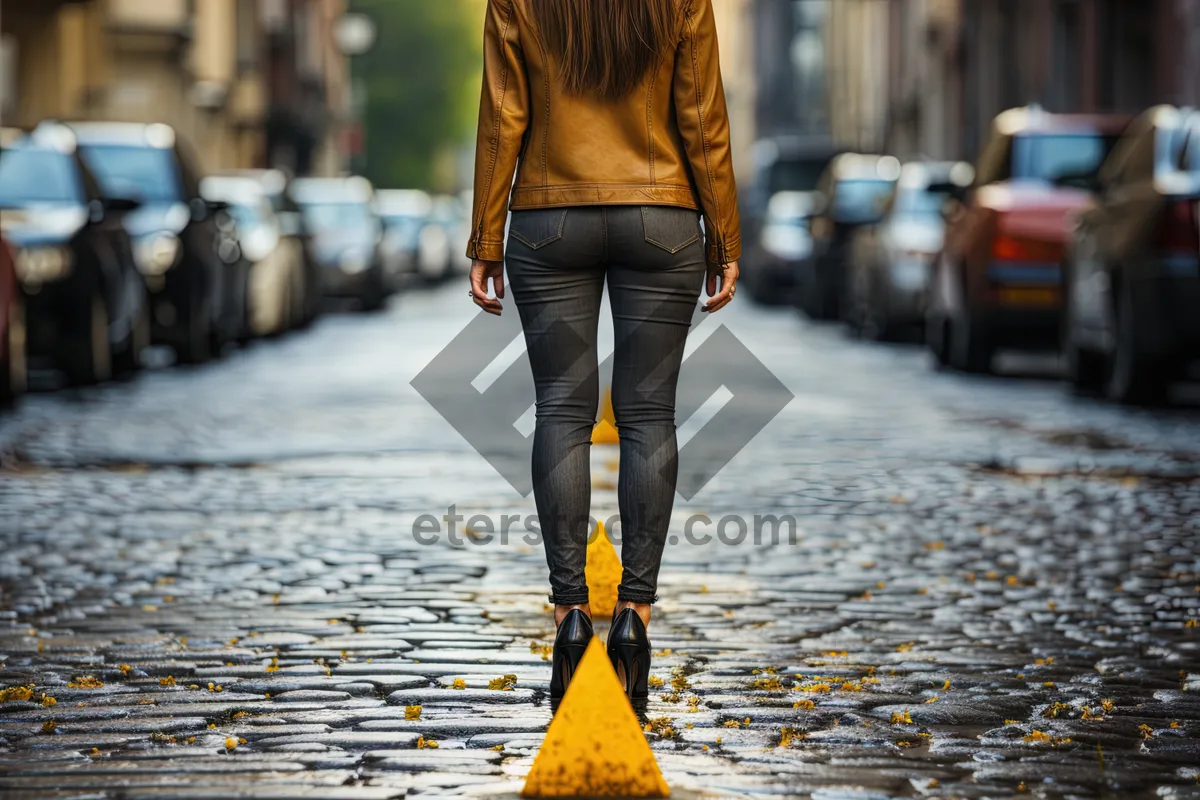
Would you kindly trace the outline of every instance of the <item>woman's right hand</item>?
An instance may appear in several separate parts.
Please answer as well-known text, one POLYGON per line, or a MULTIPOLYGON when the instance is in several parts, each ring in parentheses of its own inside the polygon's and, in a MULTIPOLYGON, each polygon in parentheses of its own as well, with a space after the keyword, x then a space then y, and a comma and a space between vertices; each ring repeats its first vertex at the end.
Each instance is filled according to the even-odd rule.
POLYGON ((486 261, 475 259, 472 263, 470 274, 471 295, 474 302, 486 312, 499 316, 503 310, 500 301, 505 295, 503 272, 504 265, 502 261, 486 261), (495 292, 495 297, 490 297, 488 293, 487 282, 490 278, 495 292))
POLYGON ((706 290, 711 299, 704 305, 703 311, 711 313, 718 311, 725 306, 733 299, 740 274, 738 260, 724 265, 709 264, 706 290))

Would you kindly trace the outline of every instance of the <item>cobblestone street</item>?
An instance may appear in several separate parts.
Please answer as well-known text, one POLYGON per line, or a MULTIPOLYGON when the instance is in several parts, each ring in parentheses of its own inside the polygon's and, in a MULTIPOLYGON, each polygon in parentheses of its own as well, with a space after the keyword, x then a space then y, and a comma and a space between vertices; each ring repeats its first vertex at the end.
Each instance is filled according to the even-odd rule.
MULTIPOLYGON (((548 651, 553 636, 542 547, 444 534, 423 545, 412 528, 421 515, 533 515, 534 509, 408 384, 475 313, 459 282, 399 297, 384 314, 325 316, 308 332, 256 344, 210 367, 150 371, 129 384, 32 397, 0 423, 0 795, 9 798, 370 798, 516 795, 550 720, 548 651)), ((847 800, 899 797, 1200 797, 1200 415, 1193 409, 1135 411, 1072 396, 1034 364, 1016 378, 973 378, 933 371, 923 348, 864 345, 785 309, 763 309, 738 301, 704 328, 726 324, 797 397, 693 500, 678 502, 651 634, 656 653, 645 733, 677 797, 779 796, 847 800), (683 524, 696 515, 795 515, 796 539, 686 542, 683 524)), ((593 447, 595 516, 615 514, 615 447, 593 447)))

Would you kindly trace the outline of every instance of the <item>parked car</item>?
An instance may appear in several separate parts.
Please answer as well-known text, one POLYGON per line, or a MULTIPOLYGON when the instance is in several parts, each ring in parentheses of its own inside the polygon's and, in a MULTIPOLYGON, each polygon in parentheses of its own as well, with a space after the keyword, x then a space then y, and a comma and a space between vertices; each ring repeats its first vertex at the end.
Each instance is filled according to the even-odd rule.
POLYGON ((377 310, 383 307, 390 292, 385 276, 381 246, 382 226, 372 207, 374 190, 369 181, 361 177, 344 178, 307 178, 294 180, 290 190, 292 197, 303 211, 306 222, 313 235, 313 252, 322 269, 322 283, 325 296, 358 299, 365 310, 377 310))
POLYGON ((864 338, 878 340, 898 340, 919 331, 923 335, 926 299, 930 270, 934 259, 942 248, 944 233, 943 207, 954 191, 962 192, 970 183, 974 173, 971 165, 961 162, 914 162, 903 165, 896 190, 888 202, 883 219, 876 225, 862 225, 852 234, 847 261, 849 296, 845 317, 853 331, 864 338))
POLYGON ((432 198, 425 192, 418 190, 379 190, 376 194, 376 210, 384 227, 382 246, 386 272, 391 285, 398 286, 409 276, 414 274, 428 281, 438 280, 445 272, 447 261, 445 255, 432 259, 422 258, 421 238, 423 229, 429 224, 433 208, 432 198))
POLYGON ((762 245, 767 242, 762 229, 771 223, 771 205, 774 198, 784 192, 810 193, 815 191, 820 178, 839 151, 826 136, 781 135, 757 140, 753 146, 753 176, 740 195, 743 241, 745 245, 741 262, 742 280, 757 301, 767 303, 788 302, 794 293, 796 274, 794 270, 782 271, 778 256, 763 249, 762 245))
POLYGON ((1200 205, 1200 112, 1161 106, 1146 112, 1129 126, 1097 175, 1094 195, 1079 214, 1066 257, 1067 308, 1064 345, 1070 380, 1082 390, 1102 390, 1112 399, 1129 404, 1164 400, 1168 384, 1182 374, 1190 361, 1200 358, 1200 229, 1196 223, 1200 205))
POLYGON ((302 211, 289 192, 290 181, 287 175, 280 169, 240 169, 220 171, 219 175, 252 179, 258 183, 269 203, 281 233, 285 236, 299 241, 302 247, 303 265, 302 313, 295 327, 306 327, 320 315, 322 303, 322 270, 312 250, 313 238, 302 211))
POLYGON ((25 390, 27 385, 26 332, 25 325, 24 300, 17 277, 12 248, 0 234, 0 408, 11 407, 25 390))
POLYGON ((471 261, 464 255, 470 234, 470 221, 468 213, 471 201, 446 195, 432 197, 432 206, 427 223, 421 229, 419 243, 419 272, 430 282, 437 282, 453 275, 464 275, 469 272, 471 261))
POLYGON ((301 324, 305 311, 305 283, 304 244, 298 237, 284 232, 260 181, 250 177, 228 176, 208 176, 201 181, 200 194, 210 202, 227 204, 233 221, 242 256, 249 264, 249 287, 246 332, 247 338, 282 334, 301 324))
POLYGON ((818 183, 819 206, 810 226, 814 243, 812 256, 803 262, 797 280, 799 306, 809 317, 820 320, 841 319, 847 305, 848 291, 846 264, 847 249, 852 234, 859 226, 877 223, 881 218, 901 172, 900 161, 890 156, 843 154, 833 159, 818 183))
POLYGON ((195 364, 207 361, 244 334, 248 266, 242 258, 223 204, 206 201, 199 192, 201 171, 187 146, 168 125, 107 122, 72 123, 84 159, 96 175, 105 196, 132 196, 143 205, 127 218, 127 225, 136 242, 137 261, 151 294, 154 343, 173 346, 181 362, 195 364))
POLYGON ((125 226, 125 215, 137 208, 136 200, 102 192, 82 158, 71 130, 58 124, 44 124, 13 142, 0 155, 0 224, 13 252, 14 267, 24 297, 27 352, 32 357, 49 359, 73 385, 95 384, 138 369, 141 350, 149 343, 149 317, 144 284, 135 264, 132 243, 125 226))
POLYGON ((794 290, 796 277, 803 263, 812 255, 813 241, 809 227, 811 216, 818 200, 812 192, 785 191, 777 193, 770 199, 759 235, 757 268, 745 274, 743 278, 753 299, 760 303, 772 305, 789 301, 794 290))
POLYGON ((1087 206, 1091 194, 1079 185, 1090 181, 1128 121, 1127 117, 1056 115, 1031 107, 1006 111, 996 118, 990 139, 977 161, 975 181, 961 201, 948 204, 945 246, 934 266, 926 322, 926 340, 939 363, 968 372, 990 371, 994 353, 1001 348, 1047 350, 1058 349, 1063 305, 1061 263, 1072 216, 1087 206))

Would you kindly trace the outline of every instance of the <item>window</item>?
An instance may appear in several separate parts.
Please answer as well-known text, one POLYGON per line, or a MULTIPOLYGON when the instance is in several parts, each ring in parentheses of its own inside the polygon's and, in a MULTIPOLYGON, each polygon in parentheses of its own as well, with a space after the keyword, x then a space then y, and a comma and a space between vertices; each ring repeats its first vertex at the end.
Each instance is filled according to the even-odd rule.
POLYGON ((58 151, 21 147, 4 151, 0 158, 0 207, 16 207, 34 204, 78 204, 82 202, 81 189, 71 157, 58 151))
POLYGON ((236 0, 236 26, 237 70, 239 74, 257 69, 259 62, 259 37, 257 9, 255 0, 236 0))
POLYGON ((170 150, 136 145, 96 145, 83 148, 82 152, 85 160, 99 182, 105 195, 131 198, 146 202, 181 202, 182 197, 179 173, 170 150))
POLYGON ((342 202, 304 204, 303 208, 304 214, 313 230, 319 232, 346 230, 362 230, 372 228, 373 220, 369 207, 365 204, 342 202))
POLYGON ((1066 177, 1086 178, 1095 174, 1116 143, 1117 137, 1094 134, 1038 134, 1017 136, 1020 154, 1017 167, 1013 171, 1016 178, 1029 178, 1053 182, 1066 177))
POLYGON ((1078 110, 1080 103, 1080 82, 1079 65, 1081 56, 1079 7, 1076 0, 1060 0, 1055 20, 1053 57, 1054 67, 1052 93, 1052 101, 1055 108, 1061 112, 1069 112, 1078 110))
POLYGON ((896 186, 892 182, 883 180, 846 180, 838 182, 834 190, 833 217, 840 222, 863 222, 878 218, 882 213, 896 186))

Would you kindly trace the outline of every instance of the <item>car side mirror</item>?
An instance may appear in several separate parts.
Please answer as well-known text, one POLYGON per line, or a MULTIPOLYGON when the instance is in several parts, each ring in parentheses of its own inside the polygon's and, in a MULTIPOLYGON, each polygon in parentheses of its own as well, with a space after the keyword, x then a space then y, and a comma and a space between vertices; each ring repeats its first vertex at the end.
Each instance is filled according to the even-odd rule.
POLYGON ((941 215, 944 221, 948 223, 952 222, 958 218, 965 210, 965 205, 963 200, 953 196, 949 196, 943 203, 941 209, 941 215))
POLYGON ((1054 186, 1062 188, 1071 188, 1085 191, 1094 194, 1101 194, 1104 189, 1104 185, 1097 174, 1090 172, 1088 173, 1069 173, 1056 176, 1052 182, 1054 186))
POLYGON ((829 199, 824 192, 814 191, 811 196, 811 212, 814 217, 823 215, 829 210, 829 199))
POLYGON ((957 182, 947 181, 931 183, 926 190, 931 194, 944 196, 961 204, 965 204, 970 190, 970 186, 957 182))
POLYGON ((280 232, 286 236, 302 236, 304 232, 302 217, 300 213, 295 211, 281 211, 276 214, 279 225, 280 232))
POLYGON ((114 197, 108 197, 103 200, 104 211, 116 213, 126 213, 134 211, 142 206, 142 202, 136 198, 112 196, 114 197))

